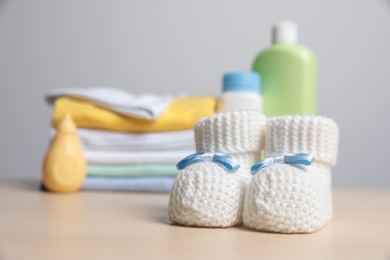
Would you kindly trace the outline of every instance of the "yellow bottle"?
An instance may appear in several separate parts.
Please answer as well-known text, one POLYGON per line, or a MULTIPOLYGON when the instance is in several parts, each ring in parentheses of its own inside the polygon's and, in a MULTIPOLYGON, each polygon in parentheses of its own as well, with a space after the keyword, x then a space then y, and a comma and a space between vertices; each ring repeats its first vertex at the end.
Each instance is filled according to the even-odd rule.
POLYGON ((43 182, 46 189, 55 192, 74 192, 79 190, 83 183, 86 173, 86 162, 83 155, 76 131, 76 126, 70 114, 68 112, 58 125, 56 134, 46 154, 43 166, 43 182))

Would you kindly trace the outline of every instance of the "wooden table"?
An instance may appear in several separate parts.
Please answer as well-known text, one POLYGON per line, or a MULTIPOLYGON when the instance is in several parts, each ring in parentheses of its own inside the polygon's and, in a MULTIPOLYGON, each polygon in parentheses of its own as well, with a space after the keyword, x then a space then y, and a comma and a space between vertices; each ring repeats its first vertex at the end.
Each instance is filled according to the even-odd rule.
POLYGON ((55 194, 38 191, 39 181, 15 180, 0 180, 0 259, 111 259, 287 259, 383 259, 390 260, 390 190, 350 190, 338 189, 334 190, 334 217, 331 223, 315 234, 295 235, 286 235, 253 231, 242 226, 224 229, 200 228, 191 228, 172 225, 167 217, 168 194, 89 192, 82 192, 74 194, 55 194))

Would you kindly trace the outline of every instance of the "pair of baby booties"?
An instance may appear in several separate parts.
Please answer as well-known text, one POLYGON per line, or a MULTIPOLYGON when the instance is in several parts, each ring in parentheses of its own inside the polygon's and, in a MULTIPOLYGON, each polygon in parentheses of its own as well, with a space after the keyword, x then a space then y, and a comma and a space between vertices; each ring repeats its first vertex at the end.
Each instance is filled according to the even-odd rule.
POLYGON ((172 222, 187 226, 210 227, 228 227, 243 224, 252 229, 264 231, 284 233, 310 233, 318 230, 328 223, 332 216, 331 175, 330 168, 336 164, 339 134, 337 125, 333 120, 319 116, 282 116, 267 119, 261 112, 252 110, 242 110, 216 114, 198 121, 195 126, 196 152, 224 153, 233 157, 241 166, 236 172, 229 172, 214 162, 206 161, 191 164, 181 171, 176 178, 170 194, 168 214, 172 222), (265 158, 281 156, 294 153, 310 153, 316 160, 309 166, 282 164, 274 164, 261 169, 253 176, 250 172, 250 167, 260 159, 263 149, 265 158))

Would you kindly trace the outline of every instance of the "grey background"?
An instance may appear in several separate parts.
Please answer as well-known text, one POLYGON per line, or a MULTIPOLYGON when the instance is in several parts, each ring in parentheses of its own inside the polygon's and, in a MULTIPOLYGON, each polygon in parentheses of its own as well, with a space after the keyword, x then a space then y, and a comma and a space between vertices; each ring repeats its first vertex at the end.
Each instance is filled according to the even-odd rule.
POLYGON ((252 1, 248 0, 206 1, 105 1, 101 0, 51 1, 12 1, 2 0, 0 4, 0 107, 1 123, 0 138, 1 166, 0 177, 9 176, 32 178, 40 178, 41 162, 48 144, 51 109, 44 101, 43 96, 49 89, 61 87, 115 86, 137 93, 144 91, 158 93, 219 94, 223 72, 249 69, 256 54, 270 44, 270 27, 274 22, 284 19, 290 19, 298 23, 300 30, 300 41, 312 49, 317 56, 319 67, 319 114, 333 118, 339 124, 341 135, 338 163, 333 170, 333 182, 335 186, 390 188, 389 151, 390 72, 390 1, 380 0, 335 0, 323 1, 301 0, 252 1))

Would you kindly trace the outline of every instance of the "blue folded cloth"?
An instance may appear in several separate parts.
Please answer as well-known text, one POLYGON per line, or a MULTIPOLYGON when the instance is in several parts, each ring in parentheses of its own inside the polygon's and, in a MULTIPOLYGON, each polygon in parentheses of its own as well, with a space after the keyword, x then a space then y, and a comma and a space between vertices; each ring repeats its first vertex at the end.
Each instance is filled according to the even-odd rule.
POLYGON ((164 177, 157 176, 137 177, 132 178, 116 177, 94 177, 88 176, 85 180, 81 189, 84 190, 95 190, 118 191, 133 191, 156 192, 170 192, 174 182, 175 178, 174 176, 164 177))

